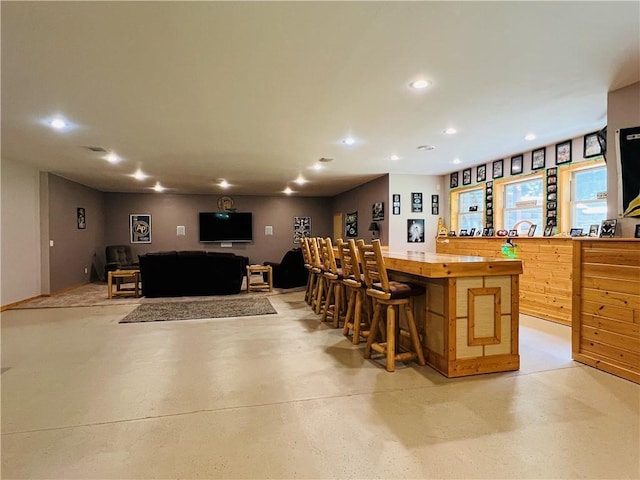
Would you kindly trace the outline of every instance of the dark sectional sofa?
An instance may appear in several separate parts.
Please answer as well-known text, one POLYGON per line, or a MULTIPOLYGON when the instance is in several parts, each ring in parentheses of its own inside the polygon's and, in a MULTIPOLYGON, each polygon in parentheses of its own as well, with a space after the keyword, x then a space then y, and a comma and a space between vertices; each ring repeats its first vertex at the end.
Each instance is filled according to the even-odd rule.
POLYGON ((149 297, 211 295, 219 295, 236 294, 240 292, 249 258, 229 253, 198 251, 171 251, 149 253, 139 256, 139 262, 142 281, 142 296, 149 297))

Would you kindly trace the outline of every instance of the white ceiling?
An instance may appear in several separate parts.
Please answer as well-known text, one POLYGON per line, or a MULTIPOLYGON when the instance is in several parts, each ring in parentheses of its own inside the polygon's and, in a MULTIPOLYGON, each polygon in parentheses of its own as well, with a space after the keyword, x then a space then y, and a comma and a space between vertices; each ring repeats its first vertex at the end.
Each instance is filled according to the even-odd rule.
POLYGON ((289 185, 301 195, 334 195, 385 173, 440 175, 601 129, 606 123, 607 92, 640 81, 640 2, 75 2, 1 2, 2 78, 2 158, 31 164, 102 191, 145 192, 158 181, 175 193, 222 193, 215 180, 223 177, 234 185, 227 193, 273 195, 289 185), (125 160, 113 166, 84 146, 97 146, 117 152, 125 160), (54 132, 45 123, 59 113, 73 124, 67 132, 54 132), (433 85, 421 94, 411 90, 407 83, 418 77, 428 78, 433 85), (335 159, 318 173, 310 168, 321 156, 335 159), (128 176, 138 167, 152 177, 142 183, 128 176), (300 187, 291 182, 301 173, 310 182, 300 187), (358 141, 349 148, 340 141, 349 134, 358 141), (432 152, 416 150, 423 143, 437 146, 432 152), (447 137, 443 129, 457 127, 459 134, 447 137), (522 137, 534 131, 538 139, 528 142, 522 137), (388 160, 393 153, 402 157, 397 161, 388 160))

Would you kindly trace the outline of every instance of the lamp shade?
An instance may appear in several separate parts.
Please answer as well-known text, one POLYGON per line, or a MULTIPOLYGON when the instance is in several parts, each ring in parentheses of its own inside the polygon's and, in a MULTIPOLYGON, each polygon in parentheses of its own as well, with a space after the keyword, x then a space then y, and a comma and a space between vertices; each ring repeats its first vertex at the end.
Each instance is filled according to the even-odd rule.
POLYGON ((376 222, 372 222, 369 227, 369 231, 378 232, 379 230, 378 224, 376 222))

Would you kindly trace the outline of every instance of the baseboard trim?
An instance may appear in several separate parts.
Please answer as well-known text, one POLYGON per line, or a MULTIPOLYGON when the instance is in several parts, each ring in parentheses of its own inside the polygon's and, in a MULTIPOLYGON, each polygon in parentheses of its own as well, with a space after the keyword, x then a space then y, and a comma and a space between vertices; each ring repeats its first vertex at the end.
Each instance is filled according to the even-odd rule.
POLYGON ((50 294, 42 294, 32 297, 15 302, 6 305, 0 306, 0 312, 11 309, 15 308, 27 302, 41 298, 56 296, 78 288, 88 284, 92 282, 84 282, 82 283, 76 284, 65 288, 50 294))

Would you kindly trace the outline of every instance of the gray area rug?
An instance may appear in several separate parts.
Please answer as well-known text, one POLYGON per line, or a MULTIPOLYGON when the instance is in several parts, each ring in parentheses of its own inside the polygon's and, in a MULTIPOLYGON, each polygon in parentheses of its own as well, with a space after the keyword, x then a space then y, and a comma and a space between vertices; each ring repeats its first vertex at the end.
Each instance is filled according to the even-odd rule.
POLYGON ((195 319, 231 317, 276 314, 277 312, 266 297, 219 299, 209 301, 187 302, 170 302, 150 304, 142 304, 121 320, 119 323, 127 323, 182 320, 195 319))

